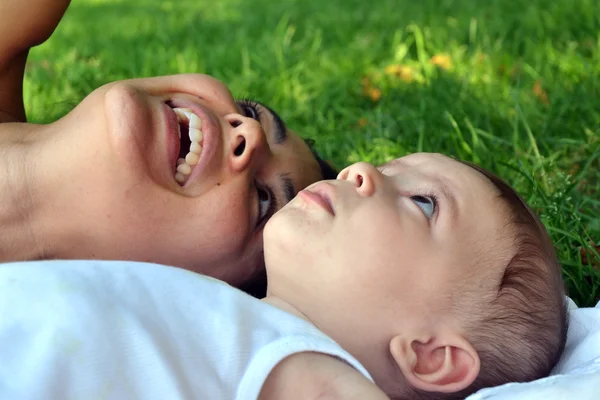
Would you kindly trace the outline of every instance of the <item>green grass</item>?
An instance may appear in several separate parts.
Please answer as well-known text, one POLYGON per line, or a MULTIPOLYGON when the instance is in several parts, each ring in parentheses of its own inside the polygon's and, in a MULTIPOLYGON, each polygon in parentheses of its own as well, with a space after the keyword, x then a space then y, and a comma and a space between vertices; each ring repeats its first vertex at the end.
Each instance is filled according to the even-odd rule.
POLYGON ((383 0, 368 2, 361 0, 217 0, 135 0, 75 0, 52 39, 31 52, 25 85, 27 111, 34 121, 49 121, 62 115, 100 84, 117 79, 188 72, 205 72, 225 81, 236 96, 251 96, 277 109, 290 126, 307 137, 314 138, 321 153, 338 168, 358 160, 378 163, 415 151, 440 152, 481 164, 507 179, 541 215, 555 242, 571 296, 581 305, 594 305, 600 298, 600 257, 589 243, 600 243, 600 4, 597 0, 419 0, 383 0), (589 254, 582 261, 582 251, 589 254))

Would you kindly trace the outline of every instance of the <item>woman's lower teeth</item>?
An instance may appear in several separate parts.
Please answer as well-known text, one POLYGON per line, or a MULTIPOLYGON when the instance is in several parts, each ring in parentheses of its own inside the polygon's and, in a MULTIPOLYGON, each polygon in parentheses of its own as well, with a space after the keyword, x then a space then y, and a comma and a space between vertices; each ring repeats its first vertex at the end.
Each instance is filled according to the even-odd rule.
POLYGON ((197 164, 199 160, 199 155, 201 152, 202 148, 198 142, 192 142, 190 149, 185 158, 179 158, 177 161, 177 166, 175 175, 175 179, 181 184, 184 184, 187 180, 193 169, 197 164))
POLYGON ((175 108, 174 110, 180 123, 187 123, 189 131, 188 133, 191 143, 189 151, 185 157, 177 159, 177 164, 175 176, 176 181, 182 185, 186 182, 194 168, 198 163, 202 149, 201 142, 203 138, 203 134, 201 130, 201 120, 189 109, 183 109, 175 108))

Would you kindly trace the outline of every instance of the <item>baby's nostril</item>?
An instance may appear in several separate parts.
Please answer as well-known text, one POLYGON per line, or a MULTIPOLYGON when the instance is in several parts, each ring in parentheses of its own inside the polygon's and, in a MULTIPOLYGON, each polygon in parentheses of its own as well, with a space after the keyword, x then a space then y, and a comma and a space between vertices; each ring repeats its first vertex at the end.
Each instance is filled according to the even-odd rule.
POLYGON ((356 177, 356 181, 357 187, 361 187, 363 183, 363 179, 362 175, 357 175, 356 177))
POLYGON ((230 125, 234 128, 236 128, 242 124, 242 122, 238 120, 232 120, 231 122, 230 120, 230 125))
POLYGON ((235 156, 241 156, 244 152, 246 143, 244 138, 243 137, 239 145, 235 148, 234 153, 235 156))

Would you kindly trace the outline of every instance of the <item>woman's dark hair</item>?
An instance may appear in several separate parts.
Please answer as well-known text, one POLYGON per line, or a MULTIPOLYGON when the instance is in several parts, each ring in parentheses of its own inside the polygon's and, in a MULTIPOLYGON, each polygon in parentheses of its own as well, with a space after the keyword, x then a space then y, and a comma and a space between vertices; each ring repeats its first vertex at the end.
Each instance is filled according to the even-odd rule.
POLYGON ((320 157, 314 146, 314 140, 310 139, 305 139, 305 141, 309 147, 313 155, 317 161, 319 165, 322 177, 323 180, 336 179, 339 172, 332 166, 327 162, 320 157))
MULTIPOLYGON (((267 281, 266 269, 262 268, 261 272, 256 276, 241 286, 240 290, 244 291, 252 296, 260 299, 266 297, 267 281)), ((338 174, 337 170, 327 162, 320 157, 314 146, 314 141, 310 139, 305 139, 305 141, 309 147, 313 155, 318 162, 321 174, 323 180, 336 179, 338 174)))

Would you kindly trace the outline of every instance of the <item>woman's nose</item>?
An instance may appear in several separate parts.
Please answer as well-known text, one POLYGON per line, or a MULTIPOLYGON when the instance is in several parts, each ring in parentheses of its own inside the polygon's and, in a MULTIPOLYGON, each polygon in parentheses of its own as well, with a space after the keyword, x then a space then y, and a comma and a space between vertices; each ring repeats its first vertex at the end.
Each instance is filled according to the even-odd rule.
POLYGON ((231 137, 230 146, 230 161, 234 170, 240 172, 245 170, 250 167, 259 168, 267 160, 269 152, 269 146, 263 129, 260 123, 253 118, 245 117, 239 114, 228 114, 225 118, 232 128, 230 136, 231 137))
POLYGON ((349 181, 354 184, 359 194, 365 197, 370 197, 375 193, 377 176, 380 172, 375 167, 368 163, 364 162, 358 162, 342 170, 338 175, 337 179, 349 181))

